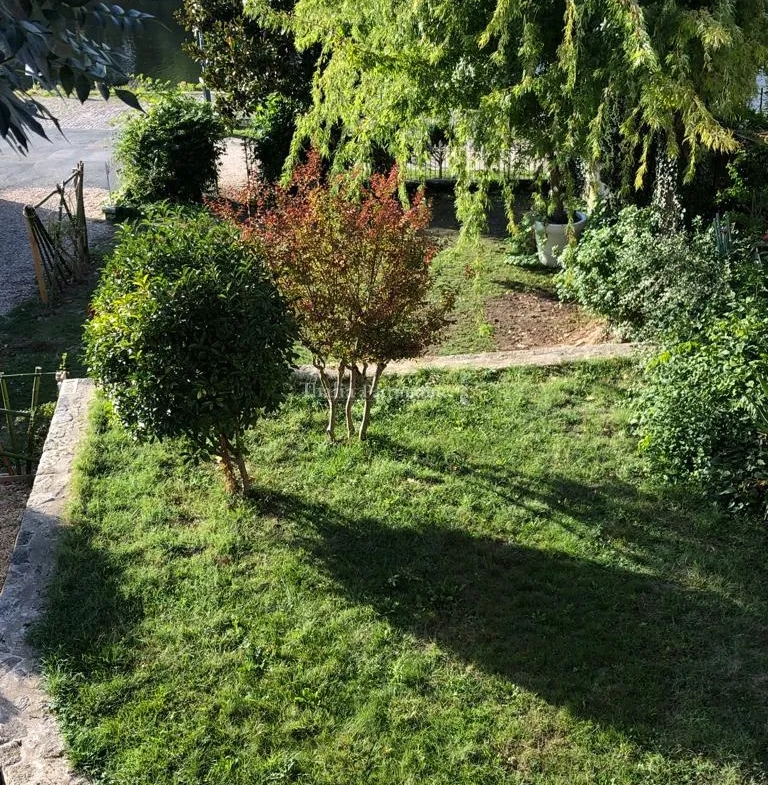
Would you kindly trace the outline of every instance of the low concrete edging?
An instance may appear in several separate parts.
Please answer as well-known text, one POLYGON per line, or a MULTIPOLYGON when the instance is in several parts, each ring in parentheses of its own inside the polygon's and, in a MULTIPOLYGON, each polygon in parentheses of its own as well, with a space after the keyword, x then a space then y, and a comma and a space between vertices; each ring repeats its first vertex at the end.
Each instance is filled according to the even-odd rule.
POLYGON ((46 587, 55 569, 56 543, 63 525, 62 517, 69 490, 75 450, 84 431, 94 388, 91 380, 71 379, 63 383, 34 483, 22 520, 7 577, 0 596, 0 772, 6 785, 83 785, 88 781, 73 774, 65 756, 64 746, 57 724, 48 707, 48 698, 43 689, 38 656, 26 641, 28 630, 44 609, 46 587))

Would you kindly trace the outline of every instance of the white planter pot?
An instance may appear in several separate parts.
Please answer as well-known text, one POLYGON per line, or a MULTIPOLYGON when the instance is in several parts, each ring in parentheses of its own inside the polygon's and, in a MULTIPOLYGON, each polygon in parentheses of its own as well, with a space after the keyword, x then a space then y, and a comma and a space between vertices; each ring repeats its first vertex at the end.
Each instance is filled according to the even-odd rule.
POLYGON ((576 220, 571 225, 565 224, 543 223, 536 221, 534 225, 539 260, 545 267, 558 267, 560 255, 573 235, 577 240, 582 234, 587 222, 587 215, 580 212, 575 212, 576 220))

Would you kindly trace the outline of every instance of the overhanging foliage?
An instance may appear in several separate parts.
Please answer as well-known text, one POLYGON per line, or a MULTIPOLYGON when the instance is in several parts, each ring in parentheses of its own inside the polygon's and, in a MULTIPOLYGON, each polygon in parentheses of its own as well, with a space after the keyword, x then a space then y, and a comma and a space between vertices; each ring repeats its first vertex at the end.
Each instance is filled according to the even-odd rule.
POLYGON ((88 98, 95 84, 102 97, 106 100, 112 92, 123 101, 136 108, 140 106, 132 92, 120 88, 128 82, 120 61, 120 52, 105 43, 90 38, 84 31, 87 21, 102 27, 113 23, 124 31, 138 28, 152 16, 136 10, 89 0, 3 0, 0 4, 0 137, 21 152, 28 150, 30 132, 47 138, 43 122, 48 121, 59 127, 57 121, 45 107, 26 93, 33 79, 44 89, 64 91, 68 96, 74 94, 82 102, 88 98))
MULTIPOLYGON (((652 146, 660 140, 670 155, 683 157, 691 173, 701 148, 725 151, 737 148, 735 137, 719 122, 737 114, 754 91, 755 77, 768 52, 768 19, 762 3, 749 0, 698 3, 627 0, 559 0, 553 3, 532 3, 527 0, 470 0, 458 4, 450 0, 298 0, 292 22, 299 46, 321 45, 323 54, 315 76, 315 100, 296 136, 294 154, 306 135, 327 152, 333 146, 339 167, 353 160, 370 160, 374 145, 387 146, 401 162, 427 140, 429 125, 436 122, 450 128, 460 185, 472 176, 464 150, 468 144, 488 162, 498 161, 514 145, 524 145, 526 153, 564 164, 576 157, 599 163, 605 134, 619 132, 624 165, 631 168, 635 184, 643 183, 652 146)), ((473 202, 483 201, 482 187, 473 202)))

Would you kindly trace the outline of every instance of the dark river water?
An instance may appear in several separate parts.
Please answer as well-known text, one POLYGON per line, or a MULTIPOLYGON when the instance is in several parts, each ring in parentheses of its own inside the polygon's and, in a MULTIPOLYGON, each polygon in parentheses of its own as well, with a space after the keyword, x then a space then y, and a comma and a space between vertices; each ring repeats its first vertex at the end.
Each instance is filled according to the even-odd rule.
MULTIPOLYGON (((201 69, 182 51, 181 44, 188 39, 188 34, 175 20, 174 13, 182 4, 181 0, 116 0, 124 8, 135 8, 153 15, 155 20, 146 22, 141 29, 128 34, 125 42, 128 58, 125 70, 129 73, 140 74, 165 81, 169 81, 175 84, 181 81, 198 82, 201 69)), ((113 44, 120 44, 120 35, 117 30, 107 30, 106 35, 108 41, 113 44)))

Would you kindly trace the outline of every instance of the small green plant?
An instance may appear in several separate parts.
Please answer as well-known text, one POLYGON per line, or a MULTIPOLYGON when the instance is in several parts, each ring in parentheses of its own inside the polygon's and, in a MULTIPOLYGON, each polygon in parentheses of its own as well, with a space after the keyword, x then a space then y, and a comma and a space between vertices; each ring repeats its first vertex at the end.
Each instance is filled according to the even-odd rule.
POLYGON ((105 391, 122 423, 139 438, 184 437, 198 457, 219 457, 230 492, 238 490, 235 467, 239 470, 242 494, 248 494, 250 482, 244 460, 244 433, 261 415, 276 410, 282 401, 291 365, 295 333, 284 304, 257 250, 241 241, 237 231, 205 214, 167 210, 153 212, 145 221, 125 229, 92 301, 93 318, 86 328, 86 352, 89 369, 105 391))
POLYGON ((272 93, 253 111, 245 134, 248 139, 252 154, 259 163, 261 176, 270 182, 278 179, 282 173, 296 128, 296 117, 303 107, 299 101, 278 93, 272 93))
POLYGON ((224 124, 209 104, 188 96, 170 94, 163 97, 145 114, 132 117, 125 125, 117 141, 115 156, 121 168, 122 200, 132 204, 142 204, 166 200, 176 203, 199 203, 205 193, 215 187, 218 174, 218 160, 223 150, 224 124))
POLYGON ((200 92, 200 85, 187 82, 174 83, 170 81, 139 74, 131 76, 130 85, 131 89, 144 106, 152 106, 161 100, 196 92, 200 92))

